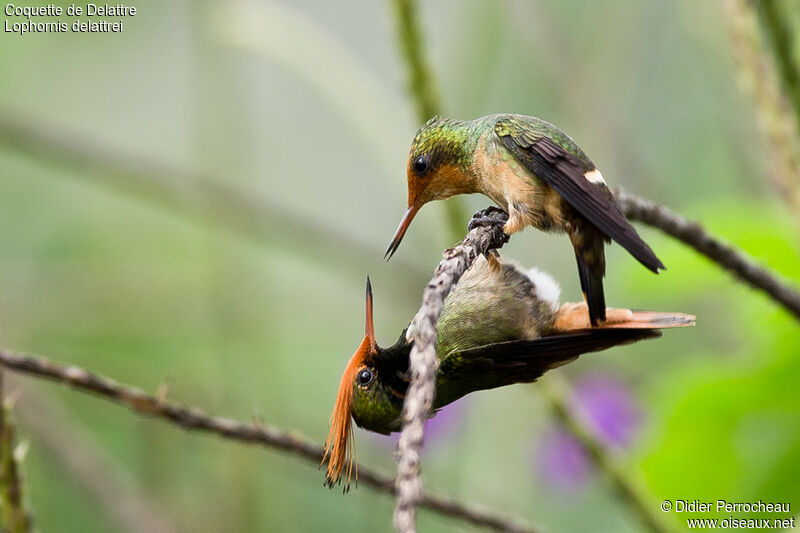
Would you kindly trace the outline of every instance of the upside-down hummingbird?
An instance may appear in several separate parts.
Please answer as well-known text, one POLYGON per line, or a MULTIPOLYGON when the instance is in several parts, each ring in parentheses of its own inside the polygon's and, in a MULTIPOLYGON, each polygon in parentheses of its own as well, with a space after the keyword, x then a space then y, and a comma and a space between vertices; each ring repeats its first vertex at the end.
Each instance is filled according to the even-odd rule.
MULTIPOLYGON (((439 363, 432 417, 438 409, 472 392, 514 384, 534 381, 546 371, 574 360, 582 354, 661 335, 659 329, 693 325, 695 316, 676 313, 664 313, 608 308, 606 323, 601 327, 591 327, 586 303, 558 305, 559 287, 550 276, 535 269, 525 273, 513 264, 490 255, 479 257, 446 298, 437 326, 438 334, 437 351, 439 363)), ((351 420, 364 429, 385 434, 401 430, 401 413, 409 381, 409 358, 414 333, 407 327, 394 345, 384 349, 377 345, 374 332, 372 294, 368 278, 367 283, 365 336, 347 365, 341 378, 330 424, 323 462, 328 461, 326 484, 332 487, 345 474, 348 486, 353 473, 353 429, 351 420)))
POLYGON ((386 252, 387 259, 395 252, 415 215, 425 203, 464 193, 483 193, 510 215, 503 229, 509 235, 530 226, 546 231, 567 232, 574 249, 582 290, 589 308, 591 324, 595 326, 605 320, 605 299, 603 289, 605 270, 604 243, 614 239, 646 267, 656 273, 665 267, 624 216, 596 166, 574 141, 554 125, 535 117, 509 114, 498 114, 467 121, 434 117, 419 130, 414 138, 407 162, 408 208, 386 252))

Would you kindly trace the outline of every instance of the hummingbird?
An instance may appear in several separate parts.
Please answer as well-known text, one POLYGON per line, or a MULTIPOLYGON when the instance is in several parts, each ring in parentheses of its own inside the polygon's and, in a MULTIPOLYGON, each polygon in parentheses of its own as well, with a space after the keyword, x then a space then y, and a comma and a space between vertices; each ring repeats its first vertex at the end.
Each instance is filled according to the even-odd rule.
MULTIPOLYGON (((434 405, 429 417, 434 416, 437 410, 469 393, 519 383, 533 382, 545 372, 575 360, 579 355, 661 335, 659 329, 694 325, 694 315, 608 308, 606 321, 602 327, 592 327, 586 302, 558 304, 560 288, 548 274, 535 269, 525 272, 513 263, 491 254, 479 257, 464 274, 445 300, 437 326, 438 333, 437 352, 439 364, 434 405)), ((413 323, 403 331, 395 344, 383 349, 376 342, 373 324, 373 301, 370 281, 367 277, 365 336, 343 371, 331 417, 323 462, 328 461, 326 483, 331 488, 344 477, 346 491, 354 474, 354 439, 352 422, 369 431, 386 434, 401 430, 401 413, 409 382, 409 356, 414 339, 413 323)))
POLYGON ((603 282, 605 271, 604 244, 615 240, 643 265, 655 273, 665 267, 624 216, 596 166, 571 138, 551 123, 535 117, 515 114, 495 114, 469 121, 433 117, 415 135, 407 161, 408 207, 385 254, 387 260, 394 254, 414 217, 425 203, 459 194, 483 193, 508 214, 508 220, 503 229, 508 236, 529 226, 542 230, 567 233, 574 249, 582 291, 588 306, 592 327, 607 319, 603 282))

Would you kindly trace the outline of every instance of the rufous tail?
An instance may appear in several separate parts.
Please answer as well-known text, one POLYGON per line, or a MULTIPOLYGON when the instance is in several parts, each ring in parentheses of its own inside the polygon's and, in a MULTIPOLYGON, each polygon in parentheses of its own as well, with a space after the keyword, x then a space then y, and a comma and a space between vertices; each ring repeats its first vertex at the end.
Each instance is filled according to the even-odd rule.
MULTIPOLYGON (((659 329, 694 326, 696 317, 692 315, 672 312, 638 311, 621 308, 606 308, 606 321, 597 329, 659 329)), ((575 332, 592 328, 586 303, 580 303, 564 303, 557 313, 553 328, 557 332, 575 332)))

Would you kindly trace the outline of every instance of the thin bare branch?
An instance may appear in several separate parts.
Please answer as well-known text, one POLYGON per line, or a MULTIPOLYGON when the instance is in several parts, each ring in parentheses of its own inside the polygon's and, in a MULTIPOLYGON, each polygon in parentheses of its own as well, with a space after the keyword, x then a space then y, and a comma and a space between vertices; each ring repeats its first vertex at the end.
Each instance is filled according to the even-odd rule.
MULTIPOLYGON (((184 429, 215 434, 230 440, 261 445, 268 448, 278 449, 318 465, 322 461, 323 447, 294 431, 287 431, 268 424, 251 422, 247 423, 233 419, 209 415, 199 408, 166 401, 137 388, 119 383, 107 377, 91 373, 83 368, 58 364, 45 358, 18 353, 0 348, 0 366, 12 371, 67 384, 80 391, 90 393, 126 407, 139 414, 160 418, 184 429)), ((510 531, 536 533, 534 529, 499 514, 476 505, 460 503, 445 495, 433 492, 421 495, 419 505, 435 512, 498 531, 510 531)), ((364 466, 358 466, 359 482, 379 492, 390 494, 395 494, 393 477, 364 466)))
POLYGON ((757 264, 743 252, 709 234, 700 224, 690 221, 667 208, 626 193, 618 189, 615 194, 621 208, 627 217, 658 228, 694 249, 751 286, 764 292, 794 315, 800 320, 800 292, 786 283, 775 274, 757 264))
POLYGON ((453 248, 444 252, 443 257, 424 291, 422 304, 409 329, 413 334, 414 343, 409 358, 411 380, 404 403, 402 430, 398 446, 399 462, 396 482, 397 500, 394 515, 394 526, 397 531, 405 533, 416 531, 416 517, 415 506, 422 501, 422 484, 420 476, 420 450, 422 445, 424 424, 432 408, 435 394, 438 359, 436 351, 437 335, 436 327, 445 299, 452 288, 477 257, 501 246, 509 239, 502 229, 503 222, 507 221, 508 215, 495 207, 485 211, 486 222, 473 228, 462 241, 453 248))

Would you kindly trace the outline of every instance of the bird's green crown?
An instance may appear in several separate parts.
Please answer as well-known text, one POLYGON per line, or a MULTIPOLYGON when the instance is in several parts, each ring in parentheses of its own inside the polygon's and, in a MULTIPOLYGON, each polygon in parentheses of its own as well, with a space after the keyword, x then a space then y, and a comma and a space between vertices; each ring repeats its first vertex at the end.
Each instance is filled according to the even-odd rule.
POLYGON ((452 164, 460 166, 469 166, 472 152, 474 148, 472 123, 453 119, 434 116, 421 127, 416 134, 412 143, 409 158, 412 162, 419 155, 427 154, 434 165, 443 164, 452 164))

